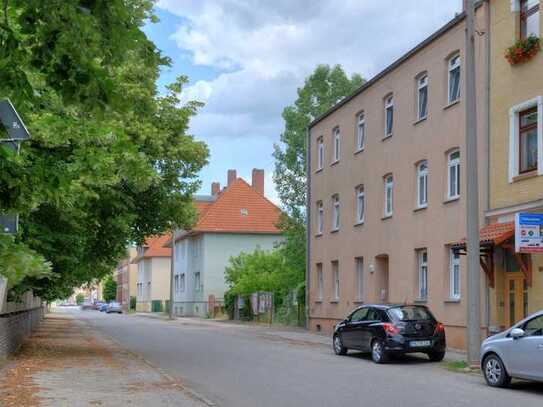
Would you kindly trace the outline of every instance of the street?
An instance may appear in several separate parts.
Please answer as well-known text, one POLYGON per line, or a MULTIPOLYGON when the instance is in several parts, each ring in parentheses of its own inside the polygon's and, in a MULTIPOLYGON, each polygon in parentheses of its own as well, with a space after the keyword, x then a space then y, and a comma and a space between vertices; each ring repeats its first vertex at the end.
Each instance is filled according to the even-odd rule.
POLYGON ((275 406, 337 406, 356 405, 393 407, 468 406, 540 406, 543 399, 543 384, 516 382, 511 389, 494 389, 487 387, 482 376, 448 371, 442 365, 428 362, 426 358, 411 357, 384 365, 374 365, 366 355, 355 354, 344 357, 335 356, 330 346, 263 334, 262 329, 225 323, 187 320, 167 321, 134 315, 108 315, 94 311, 68 311, 76 313, 78 318, 120 343, 125 348, 140 355, 216 405, 224 407, 275 406))

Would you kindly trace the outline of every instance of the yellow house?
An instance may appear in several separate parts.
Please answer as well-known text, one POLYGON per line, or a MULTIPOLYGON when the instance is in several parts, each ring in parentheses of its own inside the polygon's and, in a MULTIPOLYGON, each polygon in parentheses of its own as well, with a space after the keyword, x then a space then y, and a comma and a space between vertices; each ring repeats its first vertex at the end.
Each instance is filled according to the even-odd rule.
POLYGON ((488 225, 482 232, 482 265, 488 276, 489 286, 489 325, 497 330, 510 326, 530 313, 543 308, 543 253, 520 254, 515 251, 514 222, 516 213, 543 213, 543 53, 539 51, 537 38, 541 37, 542 17, 540 0, 490 0, 490 129, 489 152, 489 208, 485 215, 488 225), (524 40, 524 45, 533 45, 529 52, 514 51, 506 58, 507 49, 524 40))

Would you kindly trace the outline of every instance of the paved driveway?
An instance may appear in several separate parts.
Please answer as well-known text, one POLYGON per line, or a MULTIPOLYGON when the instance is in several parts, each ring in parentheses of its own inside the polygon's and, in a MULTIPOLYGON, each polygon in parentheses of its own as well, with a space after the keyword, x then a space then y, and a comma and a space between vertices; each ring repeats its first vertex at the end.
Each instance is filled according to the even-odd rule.
POLYGON ((107 315, 93 311, 79 313, 80 318, 123 344, 128 349, 138 353, 151 362, 176 377, 217 405, 225 407, 264 407, 305 406, 318 407, 345 406, 428 407, 432 406, 515 407, 541 407, 543 403, 543 384, 517 383, 513 389, 492 389, 486 386, 481 376, 447 371, 441 365, 429 362, 424 358, 410 358, 385 365, 375 365, 366 356, 358 354, 344 357, 335 356, 330 347, 294 338, 284 338, 267 334, 262 330, 228 324, 192 322, 188 320, 168 322, 145 317, 121 315, 107 315))

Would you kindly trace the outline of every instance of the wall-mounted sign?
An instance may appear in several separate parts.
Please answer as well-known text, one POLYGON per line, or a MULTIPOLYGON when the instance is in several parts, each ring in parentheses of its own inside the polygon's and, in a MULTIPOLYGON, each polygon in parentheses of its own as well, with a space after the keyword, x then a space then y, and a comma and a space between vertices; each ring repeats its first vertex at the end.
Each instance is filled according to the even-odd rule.
POLYGON ((9 99, 7 100, 0 100, 0 120, 6 130, 8 134, 8 140, 15 141, 22 141, 27 140, 31 137, 25 125, 9 99))
POLYGON ((515 248, 517 253, 543 253, 543 214, 525 213, 517 213, 515 220, 515 248))
POLYGON ((0 213, 0 233, 7 234, 16 234, 18 229, 18 217, 16 214, 0 213))

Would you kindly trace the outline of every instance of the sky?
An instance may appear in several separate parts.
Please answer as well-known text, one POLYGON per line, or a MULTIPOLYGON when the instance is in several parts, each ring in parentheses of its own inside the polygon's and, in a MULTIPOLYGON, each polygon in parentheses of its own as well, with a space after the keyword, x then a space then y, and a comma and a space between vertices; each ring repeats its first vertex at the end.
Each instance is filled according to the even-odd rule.
POLYGON ((202 187, 199 194, 209 194, 211 183, 217 181, 225 186, 227 169, 236 169, 239 175, 250 182, 252 168, 263 168, 266 173, 266 197, 279 204, 272 178, 274 168, 273 145, 279 141, 284 125, 281 115, 282 110, 295 101, 298 89, 318 64, 341 65, 348 74, 359 73, 368 80, 446 23, 461 11, 462 0, 158 0, 155 11, 161 22, 146 25, 144 29, 149 38, 172 60, 172 67, 162 71, 159 85, 161 89, 180 75, 187 75, 190 81, 182 95, 182 101, 197 100, 206 104, 191 121, 190 133, 207 143, 210 149, 210 162, 201 172, 202 187))

